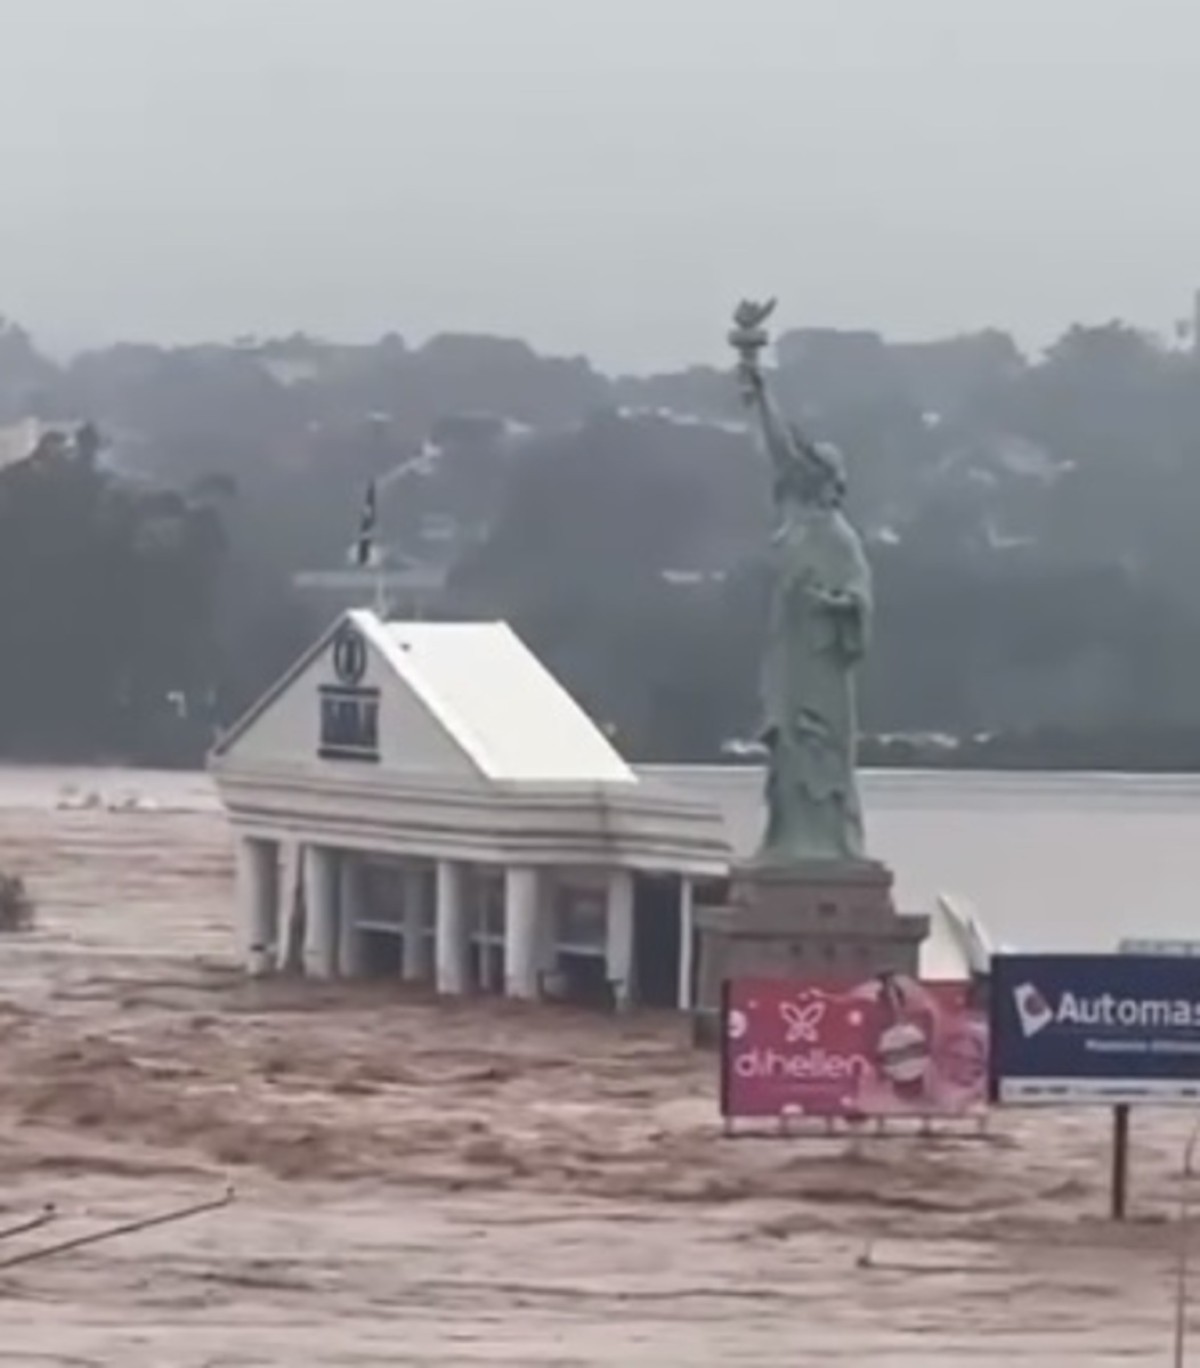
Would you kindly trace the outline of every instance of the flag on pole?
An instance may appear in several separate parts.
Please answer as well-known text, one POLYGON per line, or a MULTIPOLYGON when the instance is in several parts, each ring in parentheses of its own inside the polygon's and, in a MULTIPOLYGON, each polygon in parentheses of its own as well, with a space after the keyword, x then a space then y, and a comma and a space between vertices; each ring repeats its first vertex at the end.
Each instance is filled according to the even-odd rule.
POLYGON ((373 478, 368 484, 360 517, 358 537, 354 549, 354 562, 360 569, 376 564, 375 545, 375 538, 377 515, 377 494, 376 483, 373 478))

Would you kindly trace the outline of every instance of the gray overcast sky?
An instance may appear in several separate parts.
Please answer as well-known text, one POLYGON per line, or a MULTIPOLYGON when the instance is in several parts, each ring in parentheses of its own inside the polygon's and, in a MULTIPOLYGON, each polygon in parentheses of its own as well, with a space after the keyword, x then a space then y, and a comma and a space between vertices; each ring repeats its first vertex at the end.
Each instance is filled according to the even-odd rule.
POLYGON ((1071 320, 1121 316, 1162 329, 1184 314, 1200 272, 1200 0, 0 0, 0 308, 58 347, 137 337, 171 340, 297 328, 353 340, 396 328, 412 340, 453 328, 521 334, 548 351, 586 352, 605 367, 639 369, 720 355, 727 311, 739 293, 779 292, 783 322, 874 326, 909 337, 997 323, 1038 345, 1071 320))

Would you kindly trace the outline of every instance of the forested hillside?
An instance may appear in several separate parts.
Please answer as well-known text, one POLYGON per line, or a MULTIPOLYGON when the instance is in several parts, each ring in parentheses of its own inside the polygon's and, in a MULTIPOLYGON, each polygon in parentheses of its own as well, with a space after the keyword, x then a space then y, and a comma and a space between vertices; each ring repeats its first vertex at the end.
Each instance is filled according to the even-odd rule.
MULTIPOLYGON (((727 374, 705 366, 657 376, 602 376, 582 358, 542 358, 519 340, 444 335, 415 348, 394 333, 369 346, 340 346, 305 337, 177 349, 125 344, 56 364, 13 324, 0 328, 0 753, 7 756, 196 763, 211 736, 320 629, 332 600, 292 584, 295 573, 344 566, 367 480, 379 479, 380 541, 392 564, 422 567, 446 579, 427 612, 508 616, 636 758, 713 758, 755 729, 755 662, 763 605, 767 478, 727 374)), ((851 465, 852 511, 870 543, 879 592, 878 637, 864 685, 864 723, 872 733, 945 733, 969 740, 959 757, 1002 763, 1200 764, 1200 537, 1200 367, 1193 353, 1118 324, 1070 330, 1041 357, 1026 357, 1001 333, 899 345, 872 333, 796 330, 778 341, 776 382, 783 402, 815 432, 842 445, 851 465)), ((911 740, 889 753, 912 759, 911 740)))

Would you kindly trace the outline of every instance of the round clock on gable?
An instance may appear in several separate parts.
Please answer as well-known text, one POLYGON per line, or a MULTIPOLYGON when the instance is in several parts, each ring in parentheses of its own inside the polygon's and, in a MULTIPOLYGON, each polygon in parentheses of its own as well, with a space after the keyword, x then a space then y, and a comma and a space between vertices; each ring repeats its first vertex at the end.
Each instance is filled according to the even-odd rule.
POLYGON ((338 633, 333 644, 333 663, 336 676, 340 683, 352 687, 360 684, 366 672, 367 658, 366 641, 354 626, 346 625, 338 633))

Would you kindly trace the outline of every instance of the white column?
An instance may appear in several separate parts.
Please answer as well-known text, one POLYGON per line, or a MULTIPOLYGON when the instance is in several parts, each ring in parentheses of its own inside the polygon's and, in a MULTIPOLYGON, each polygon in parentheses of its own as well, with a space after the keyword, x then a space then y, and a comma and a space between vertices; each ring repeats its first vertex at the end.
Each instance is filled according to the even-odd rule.
POLYGON ((680 943, 678 969, 677 1005, 681 1011, 691 1011, 693 1004, 693 963, 695 938, 694 929, 694 891, 692 881, 688 876, 682 875, 680 885, 680 902, 679 913, 680 943))
POLYGON ((505 992, 507 996, 528 999, 537 998, 539 988, 538 962, 539 956, 540 882, 536 868, 514 866, 505 868, 504 896, 505 900, 504 937, 505 992))
POLYGON ((633 988, 634 919, 633 912, 633 876, 629 870, 612 870, 609 876, 607 893, 606 946, 607 977, 613 988, 617 1009, 623 1009, 630 1006, 633 988))
POLYGON ((358 856, 348 851, 342 851, 337 858, 339 886, 338 897, 338 971, 342 976, 356 978, 366 974, 366 938, 358 924, 364 913, 362 866, 358 856))
POLYGON ((402 878, 403 972, 404 979, 409 982, 425 982, 431 978, 430 943, 427 933, 428 917, 427 913, 428 891, 426 870, 418 865, 406 865, 402 878))
POLYGON ((318 979, 328 979, 336 976, 338 940, 337 896, 338 892, 337 863, 335 852, 324 846, 308 845, 305 849, 304 879, 305 917, 304 966, 306 976, 318 979))
POLYGON ((446 994, 462 994, 468 990, 468 923, 464 892, 464 870, 460 863, 443 860, 437 864, 436 889, 435 966, 437 991, 446 994))
POLYGON ((272 841, 250 838, 240 838, 237 845, 236 892, 238 949, 248 974, 258 977, 268 974, 272 968, 279 929, 278 843, 272 841))

